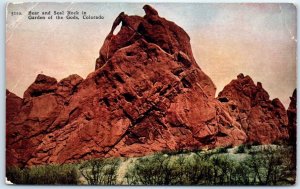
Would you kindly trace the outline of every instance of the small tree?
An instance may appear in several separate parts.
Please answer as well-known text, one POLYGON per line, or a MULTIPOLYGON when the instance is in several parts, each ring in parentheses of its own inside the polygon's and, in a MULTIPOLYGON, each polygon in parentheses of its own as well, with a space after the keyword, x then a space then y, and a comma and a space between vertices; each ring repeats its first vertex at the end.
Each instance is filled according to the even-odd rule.
POLYGON ((117 172, 120 163, 120 159, 92 159, 94 160, 87 161, 82 164, 79 169, 82 176, 87 180, 88 184, 93 185, 111 185, 116 184, 117 172))
POLYGON ((236 153, 245 153, 245 145, 241 145, 239 146, 238 147, 236 153))

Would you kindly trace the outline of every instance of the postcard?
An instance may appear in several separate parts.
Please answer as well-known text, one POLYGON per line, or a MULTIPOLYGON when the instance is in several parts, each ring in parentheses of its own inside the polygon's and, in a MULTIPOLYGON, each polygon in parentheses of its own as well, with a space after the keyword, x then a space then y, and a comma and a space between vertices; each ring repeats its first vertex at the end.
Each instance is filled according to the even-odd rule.
POLYGON ((294 185, 296 181, 296 55, 297 37, 296 6, 288 3, 205 3, 96 3, 78 2, 74 3, 34 2, 28 3, 7 3, 6 15, 6 184, 53 185, 193 185, 294 185))

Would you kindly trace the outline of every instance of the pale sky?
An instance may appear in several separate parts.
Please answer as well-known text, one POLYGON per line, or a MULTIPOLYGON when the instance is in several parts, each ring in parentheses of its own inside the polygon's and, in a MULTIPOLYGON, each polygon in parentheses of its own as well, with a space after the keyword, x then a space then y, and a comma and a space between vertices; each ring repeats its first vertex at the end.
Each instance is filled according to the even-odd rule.
MULTIPOLYGON (((251 76, 255 82, 260 81, 272 98, 279 98, 287 108, 290 101, 289 97, 296 86, 296 8, 291 4, 186 4, 157 4, 153 3, 152 6, 158 11, 160 16, 174 22, 185 30, 190 35, 194 57, 201 68, 213 81, 217 87, 217 95, 220 90, 240 73, 251 76)), ((24 92, 35 79, 38 73, 42 73, 56 78, 58 81, 72 74, 77 74, 84 78, 94 70, 96 60, 99 50, 111 28, 112 23, 119 13, 123 11, 129 15, 144 15, 143 4, 128 3, 27 3, 25 4, 9 4, 7 12, 6 49, 6 87, 11 91, 22 97, 24 92), (28 20, 27 15, 28 10, 39 11, 58 11, 62 10, 85 11, 91 15, 104 15, 104 20, 28 20), (10 11, 21 11, 23 16, 11 16, 10 11)))

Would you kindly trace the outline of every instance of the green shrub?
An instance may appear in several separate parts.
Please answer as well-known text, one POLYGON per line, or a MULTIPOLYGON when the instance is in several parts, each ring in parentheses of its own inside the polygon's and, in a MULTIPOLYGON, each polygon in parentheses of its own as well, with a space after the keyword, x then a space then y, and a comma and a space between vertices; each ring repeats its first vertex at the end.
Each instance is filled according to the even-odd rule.
POLYGON ((108 159, 95 159, 87 161, 81 164, 79 168, 81 175, 87 180, 88 184, 93 185, 114 185, 116 184, 117 172, 118 169, 120 164, 120 159, 115 158, 115 159, 110 158, 108 159))
MULTIPOLYGON (((123 184, 136 185, 290 185, 295 183, 296 173, 296 166, 294 158, 293 149, 285 146, 273 146, 275 145, 250 147, 242 145, 238 147, 238 152, 243 153, 247 148, 249 152, 241 155, 235 154, 225 153, 226 148, 221 148, 207 152, 171 155, 159 153, 151 156, 141 157, 130 161, 123 179, 123 184)), ((16 184, 78 184, 79 171, 89 184, 94 185, 102 184, 103 185, 113 185, 117 184, 117 173, 120 163, 120 159, 114 159, 96 159, 84 162, 78 165, 71 164, 39 166, 28 168, 8 167, 6 173, 8 180, 16 184)))
POLYGON ((228 147, 221 147, 217 149, 216 152, 217 153, 227 153, 228 152, 227 148, 228 150, 228 147))
POLYGON ((69 184, 73 185, 78 183, 78 175, 77 170, 75 165, 69 164, 65 164, 63 165, 47 165, 35 166, 28 168, 23 168, 23 169, 16 167, 8 167, 6 170, 6 175, 8 179, 9 180, 13 183, 18 184, 69 184))
POLYGON ((170 169, 169 164, 170 160, 170 156, 161 154, 155 154, 155 155, 147 157, 138 158, 136 162, 133 167, 129 168, 129 169, 125 177, 126 177, 127 183, 130 185, 164 185, 169 184, 171 180, 170 176, 170 169))
MULTIPOLYGON (((225 154, 225 148, 221 148, 216 151, 219 153, 213 152, 201 153, 197 153, 186 155, 181 154, 169 156, 169 155, 157 154, 153 156, 138 158, 134 165, 127 170, 125 177, 127 184, 132 185, 289 185, 295 183, 295 166, 291 163, 292 159, 289 157, 291 153, 289 148, 259 147, 253 154, 245 154, 246 157, 238 160, 230 157, 230 154, 225 154)), ((242 144, 239 148, 239 153, 245 152, 246 148, 251 148, 242 144)))
POLYGON ((239 145, 241 146, 238 146, 236 153, 245 153, 245 148, 247 148, 243 145, 239 145))

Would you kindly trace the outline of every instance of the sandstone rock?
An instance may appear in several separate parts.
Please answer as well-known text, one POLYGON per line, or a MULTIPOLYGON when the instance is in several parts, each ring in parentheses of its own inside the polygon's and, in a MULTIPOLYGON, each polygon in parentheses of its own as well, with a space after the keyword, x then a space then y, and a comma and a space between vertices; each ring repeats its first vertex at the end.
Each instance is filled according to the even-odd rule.
POLYGON ((6 122, 9 122, 13 120, 15 116, 19 113, 22 103, 22 99, 13 93, 8 90, 6 90, 6 122))
MULTIPOLYGON (((8 164, 14 164, 25 165, 32 156, 36 151, 36 146, 38 146, 47 133, 51 133, 53 130, 58 128, 66 122, 68 117, 66 117, 62 110, 69 100, 58 95, 61 90, 61 85, 57 86, 57 82, 55 78, 39 74, 34 82, 24 93, 24 101, 20 98, 22 102, 17 115, 7 123, 6 135, 7 147, 7 151, 6 155, 8 164), (54 93, 58 88, 58 94, 54 93)), ((80 79, 75 76, 69 76, 68 78, 64 79, 60 82, 69 81, 70 85, 76 85, 80 79)), ((7 111, 13 105, 7 100, 7 111)), ((7 95, 7 99, 11 99, 9 95, 7 95)), ((6 112, 10 115, 9 111, 6 112)))
POLYGON ((241 74, 237 76, 237 79, 233 80, 227 85, 224 88, 219 94, 218 97, 219 101, 226 105, 229 112, 231 116, 237 120, 244 130, 248 136, 247 142, 252 143, 268 144, 273 142, 277 142, 281 140, 286 140, 288 137, 288 131, 287 127, 288 121, 286 112, 284 107, 279 99, 270 100, 269 95, 263 88, 261 83, 259 81, 256 86, 253 81, 249 76, 245 76, 241 74))
POLYGON ((292 97, 290 97, 291 102, 290 103, 287 111, 288 119, 288 126, 289 130, 290 144, 294 146, 296 146, 297 127, 297 90, 295 89, 292 95, 292 97))
POLYGON ((26 166, 53 163, 65 163, 100 157, 121 156, 141 156, 160 151, 167 150, 213 148, 219 146, 225 146, 238 145, 246 142, 247 138, 252 142, 257 140, 263 143, 271 142, 285 136, 287 117, 284 109, 279 100, 270 101, 267 92, 262 88, 261 84, 255 85, 249 76, 240 75, 239 79, 226 86, 218 99, 215 99, 215 86, 209 77, 200 69, 193 56, 190 44, 190 39, 186 32, 174 23, 160 17, 156 10, 149 6, 143 7, 146 13, 145 17, 131 16, 121 13, 114 22, 111 31, 106 38, 96 61, 96 70, 88 75, 85 80, 75 74, 57 83, 56 79, 43 75, 38 75, 37 80, 24 92, 24 101, 17 116, 12 116, 13 120, 7 123, 7 164, 26 166), (122 23, 121 29, 116 35, 112 34, 117 25, 122 23))
POLYGON ((83 78, 75 74, 73 74, 66 78, 61 80, 57 85, 56 95, 57 94, 58 94, 65 98, 73 94, 78 90, 77 88, 79 84, 83 81, 83 78))
MULTIPOLYGON (((192 53, 189 36, 183 29, 174 23, 158 16, 158 13, 148 5, 144 5, 144 9, 147 14, 142 18, 138 16, 129 16, 123 13, 120 14, 116 19, 110 33, 106 38, 102 47, 100 50, 100 55, 96 62, 96 69, 101 68, 114 54, 118 50, 127 47, 137 41, 142 40, 147 43, 151 43, 157 47, 163 52, 174 57, 178 62, 179 66, 174 72, 179 75, 184 68, 193 65, 198 67, 192 53), (113 35, 113 31, 118 24, 123 24, 117 35, 113 35)), ((216 90, 215 86, 209 77, 202 71, 198 74, 202 79, 198 82, 208 95, 214 96, 216 90)), ((156 52, 152 49, 148 49, 148 54, 155 55, 156 52)), ((129 51, 126 57, 130 57, 134 53, 129 51)))
POLYGON ((44 94, 51 93, 55 92, 57 88, 57 80, 54 78, 41 74, 39 74, 33 84, 30 85, 28 89, 24 92, 24 98, 35 97, 40 96, 44 94))

